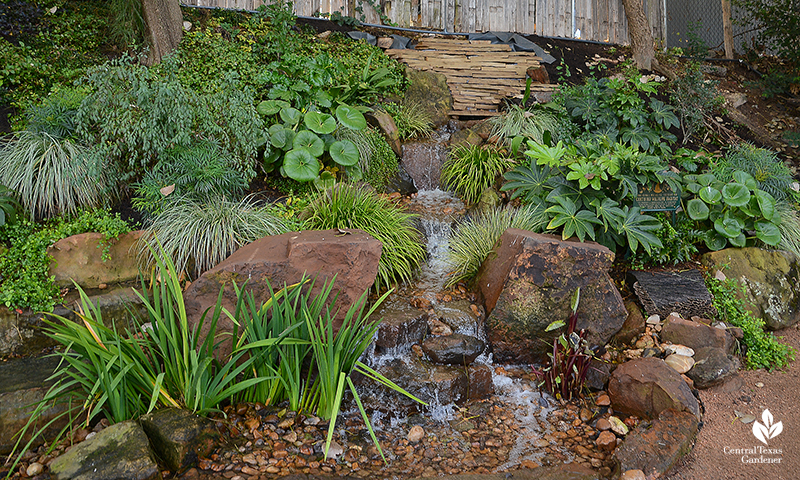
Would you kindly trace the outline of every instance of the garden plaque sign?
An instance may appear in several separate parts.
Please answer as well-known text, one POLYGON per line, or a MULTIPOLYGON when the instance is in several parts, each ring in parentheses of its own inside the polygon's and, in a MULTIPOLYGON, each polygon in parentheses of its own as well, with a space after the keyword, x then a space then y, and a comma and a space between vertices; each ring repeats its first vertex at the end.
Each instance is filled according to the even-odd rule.
POLYGON ((672 216, 672 223, 675 224, 675 215, 677 210, 680 206, 680 192, 673 190, 669 183, 663 182, 664 183, 643 185, 639 187, 638 193, 634 201, 634 205, 639 207, 642 212, 653 211, 658 211, 671 212, 672 216))

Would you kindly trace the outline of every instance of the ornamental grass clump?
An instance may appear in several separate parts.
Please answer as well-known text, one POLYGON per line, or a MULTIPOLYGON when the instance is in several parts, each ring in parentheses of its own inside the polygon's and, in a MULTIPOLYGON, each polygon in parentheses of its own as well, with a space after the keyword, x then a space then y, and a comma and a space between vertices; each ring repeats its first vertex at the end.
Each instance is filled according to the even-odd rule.
POLYGON ((362 187, 344 183, 340 183, 331 188, 320 193, 303 213, 307 227, 313 229, 360 229, 379 240, 383 245, 375 288, 387 287, 397 283, 410 281, 418 267, 425 258, 425 250, 420 241, 421 235, 413 224, 414 215, 395 205, 388 200, 362 187))
POLYGON ((451 189, 468 204, 473 204, 479 201, 482 193, 494 184, 497 178, 515 165, 514 161, 508 157, 504 150, 493 146, 459 145, 452 149, 447 159, 442 166, 441 175, 441 184, 451 189))

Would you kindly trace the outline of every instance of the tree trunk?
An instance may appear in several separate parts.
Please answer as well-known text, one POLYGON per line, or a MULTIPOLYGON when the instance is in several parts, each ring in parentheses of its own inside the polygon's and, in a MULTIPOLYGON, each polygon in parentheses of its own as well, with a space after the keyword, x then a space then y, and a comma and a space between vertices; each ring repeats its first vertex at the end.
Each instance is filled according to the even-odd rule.
POLYGON ((149 47, 149 51, 144 63, 148 65, 159 64, 163 57, 177 47, 181 39, 183 30, 183 18, 178 0, 142 0, 146 30, 145 34, 149 47))
POLYGON ((622 0, 628 25, 628 32, 633 52, 634 62, 639 69, 648 70, 653 70, 653 64, 659 63, 655 60, 654 41, 649 23, 644 11, 642 0, 622 0))

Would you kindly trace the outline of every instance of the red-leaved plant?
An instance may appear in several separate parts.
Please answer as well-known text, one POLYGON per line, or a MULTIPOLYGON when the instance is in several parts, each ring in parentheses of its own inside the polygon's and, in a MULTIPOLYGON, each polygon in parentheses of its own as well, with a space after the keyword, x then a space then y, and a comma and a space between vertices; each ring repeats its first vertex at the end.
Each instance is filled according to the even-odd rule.
POLYGON ((551 331, 566 326, 566 331, 554 339, 552 352, 548 353, 549 361, 542 369, 532 367, 534 372, 540 380, 539 388, 544 390, 559 399, 570 400, 574 397, 580 396, 583 388, 593 355, 585 338, 586 331, 582 329, 576 334, 577 317, 577 311, 580 298, 580 288, 578 288, 573 295, 571 304, 572 312, 566 324, 560 320, 552 322, 544 331, 551 331))

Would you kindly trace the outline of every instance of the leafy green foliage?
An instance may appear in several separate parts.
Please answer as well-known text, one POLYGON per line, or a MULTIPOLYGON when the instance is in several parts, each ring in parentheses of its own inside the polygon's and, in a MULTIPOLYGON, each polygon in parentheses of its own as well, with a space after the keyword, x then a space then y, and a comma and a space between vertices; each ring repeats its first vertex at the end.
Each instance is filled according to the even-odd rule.
MULTIPOLYGON (((541 369, 533 368, 534 372, 541 381, 540 387, 550 394, 561 400, 569 400, 582 395, 585 381, 592 360, 594 356, 585 337, 587 333, 584 329, 576 333, 578 316, 577 311, 580 298, 580 287, 574 294, 571 302, 572 312, 567 322, 565 331, 553 340, 553 349, 548 354, 549 359, 546 365, 541 369)), ((552 323, 547 327, 546 332, 565 326, 563 321, 558 320, 552 323)))
POLYGON ((781 236, 781 240, 777 248, 793 252, 800 257, 800 213, 795 206, 787 202, 778 202, 775 209, 775 213, 780 219, 778 226, 781 236))
POLYGON ((64 87, 53 92, 38 104, 30 107, 25 112, 27 119, 27 130, 34 132, 40 132, 47 133, 54 137, 74 139, 77 128, 76 116, 78 108, 87 93, 82 89, 70 87, 64 87))
POLYGON ((44 132, 20 131, 0 144, 0 182, 19 193, 21 202, 34 218, 49 218, 59 214, 74 214, 80 209, 102 206, 107 199, 108 172, 101 159, 88 155, 87 149, 80 144, 68 139, 58 138, 44 132))
POLYGON ((744 330, 742 342, 746 349, 745 353, 747 367, 753 369, 764 368, 769 370, 786 368, 795 357, 795 351, 790 346, 780 343, 771 332, 764 332, 764 321, 754 316, 747 308, 745 303, 737 293, 743 291, 733 278, 722 281, 707 276, 706 285, 713 298, 713 303, 719 314, 718 318, 744 330))
POLYGON ((235 162, 231 155, 210 142, 204 142, 188 147, 174 147, 163 154, 154 168, 146 173, 141 182, 133 186, 137 196, 132 201, 134 207, 151 216, 157 215, 174 199, 185 196, 200 201, 214 197, 220 197, 232 200, 239 199, 248 185, 242 173, 234 169, 235 162))
POLYGON ((718 81, 706 80, 701 70, 699 62, 689 62, 676 79, 671 82, 670 99, 675 106, 680 122, 684 143, 688 141, 696 134, 702 131, 704 127, 704 117, 711 115, 721 108, 724 103, 724 98, 717 91, 718 81))
POLYGON ((395 103, 391 102, 382 105, 381 108, 385 109, 391 116, 398 130, 399 137, 403 140, 418 137, 426 137, 430 136, 433 129, 433 123, 430 114, 419 104, 414 102, 408 103, 395 103))
POLYGON ((544 206, 549 229, 561 229, 563 239, 575 236, 581 241, 588 238, 614 249, 618 246, 624 246, 635 252, 640 246, 648 252, 663 245, 653 233, 661 225, 652 216, 642 214, 632 203, 641 184, 669 182, 674 190, 678 188, 676 177, 666 170, 666 165, 657 157, 620 143, 609 144, 607 140, 577 142, 566 147, 559 143, 550 147, 529 141, 525 154, 530 160, 528 165, 521 165, 506 173, 502 191, 513 191, 511 199, 521 198, 523 202, 544 206))
POLYGON ((199 200, 184 196, 171 201, 152 221, 151 225, 147 228, 148 235, 144 238, 149 241, 155 240, 162 243, 165 252, 175 264, 179 271, 191 269, 196 276, 218 264, 241 246, 266 236, 283 233, 287 230, 282 222, 272 214, 269 208, 257 205, 252 196, 236 202, 222 197, 209 197, 199 200))
POLYGON ((0 184, 0 227, 6 224, 15 224, 24 210, 18 198, 18 194, 14 191, 0 184))
MULTIPOLYGON (((383 191, 390 179, 397 174, 399 166, 397 157, 381 132, 369 126, 361 130, 339 129, 333 134, 337 139, 348 140, 354 144, 359 153, 359 169, 363 174, 363 180, 370 184, 378 191, 383 191)), ((353 169, 345 169, 350 173, 353 169)))
POLYGON ((124 50, 127 48, 140 46, 144 43, 145 29, 146 28, 141 0, 110 0, 109 10, 110 18, 108 23, 110 32, 111 39, 120 49, 124 50))
POLYGON ((468 204, 474 204, 479 200, 484 190, 492 186, 497 178, 504 173, 516 163, 508 157, 506 151, 493 146, 483 146, 468 144, 461 144, 453 148, 441 168, 441 183, 451 189, 468 204))
POLYGON ((757 25, 758 38, 761 43, 776 51, 778 55, 796 68, 800 65, 800 46, 796 40, 800 37, 800 22, 797 17, 797 4, 795 0, 736 0, 734 3, 746 12, 747 19, 757 25))
POLYGON ((257 141, 262 135, 263 122, 255 110, 253 92, 246 88, 242 88, 233 76, 225 76, 225 87, 214 93, 200 94, 183 86, 170 69, 176 68, 174 61, 168 57, 163 63, 164 77, 159 77, 152 71, 125 58, 92 70, 83 82, 92 91, 82 103, 77 116, 79 135, 94 144, 93 156, 112 159, 122 175, 121 179, 137 178, 155 165, 161 155, 174 146, 187 146, 197 139, 214 140, 236 160, 235 168, 244 174, 248 180, 255 174, 254 165, 257 141))
POLYGON ((420 234, 413 225, 414 215, 406 213, 403 209, 390 203, 390 201, 363 188, 345 183, 339 183, 333 187, 319 193, 303 214, 308 228, 315 229, 361 229, 380 241, 383 246, 375 288, 387 287, 397 283, 410 281, 414 273, 425 257, 425 251, 420 242, 420 234))
POLYGON ((539 143, 545 143, 545 132, 548 132, 553 140, 563 139, 570 135, 564 135, 564 126, 556 106, 552 105, 538 106, 528 109, 516 104, 510 104, 507 111, 502 115, 494 117, 489 120, 492 127, 491 136, 497 136, 506 143, 510 144, 511 140, 517 136, 521 136, 539 143))
POLYGON ((534 204, 530 204, 518 209, 511 207, 500 209, 494 209, 483 212, 458 225, 449 243, 446 260, 450 270, 450 277, 447 282, 448 287, 460 282, 472 280, 477 274, 482 263, 492 251, 503 233, 509 228, 514 228, 536 232, 542 232, 547 222, 547 217, 542 206, 534 204))
POLYGON ((778 225, 780 217, 775 214, 776 200, 770 194, 759 189, 757 183, 750 174, 740 171, 734 171, 730 182, 722 182, 711 173, 685 176, 686 190, 696 196, 686 203, 686 212, 691 219, 697 221, 704 230, 704 240, 707 247, 712 250, 720 250, 729 244, 736 247, 744 247, 749 240, 757 239, 770 246, 777 246, 782 239, 778 225))
POLYGON ((47 253, 47 248, 57 241, 75 234, 90 232, 103 233, 105 241, 99 246, 103 249, 102 255, 107 255, 108 244, 121 234, 131 231, 129 225, 117 216, 113 216, 106 210, 84 211, 75 218, 59 218, 43 224, 35 224, 26 220, 0 226, 0 239, 9 246, 9 250, 0 258, 0 274, 2 278, 0 285, 0 303, 13 308, 25 308, 35 311, 51 311, 59 297, 59 290, 54 284, 49 272, 49 266, 52 259, 47 253))
POLYGON ((652 249, 649 253, 642 250, 636 251, 630 260, 633 269, 642 269, 650 265, 674 265, 691 259, 698 251, 696 245, 703 240, 703 232, 694 228, 694 223, 685 215, 677 216, 676 225, 673 226, 669 215, 662 213, 658 213, 654 216, 662 225, 652 233, 660 240, 661 246, 652 249))
POLYGON ((793 188, 795 181, 792 176, 792 172, 778 156, 776 152, 743 142, 729 148, 725 155, 720 161, 713 165, 711 170, 719 180, 730 181, 736 171, 744 171, 753 177, 757 183, 759 189, 768 193, 779 201, 790 198, 800 199, 800 195, 793 188))
POLYGON ((605 137, 613 143, 621 141, 642 151, 663 156, 670 152, 670 146, 677 138, 667 130, 679 125, 679 120, 670 106, 650 96, 656 92, 659 83, 650 78, 643 76, 634 68, 628 68, 622 77, 595 79, 589 77, 584 85, 566 87, 557 98, 564 107, 571 119, 583 128, 585 137, 605 137))

